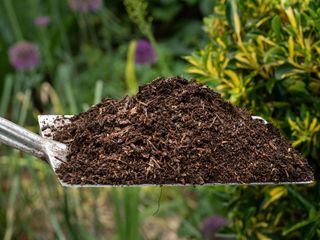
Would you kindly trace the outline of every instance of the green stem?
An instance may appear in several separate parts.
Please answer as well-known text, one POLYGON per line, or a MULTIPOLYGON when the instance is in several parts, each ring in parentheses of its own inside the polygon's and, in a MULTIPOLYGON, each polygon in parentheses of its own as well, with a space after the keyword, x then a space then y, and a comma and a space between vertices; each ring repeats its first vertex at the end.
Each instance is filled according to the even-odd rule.
POLYGON ((131 221, 130 219, 131 225, 130 224, 131 230, 131 238, 129 239, 133 239, 137 240, 140 239, 139 232, 140 223, 139 218, 139 209, 138 211, 139 205, 139 196, 140 188, 138 187, 134 187, 130 188, 130 197, 129 202, 130 200, 131 221))
POLYGON ((20 179, 19 174, 15 173, 13 176, 12 183, 10 191, 8 204, 6 217, 7 223, 7 225, 4 236, 4 240, 11 240, 13 235, 14 229, 14 225, 16 214, 16 202, 19 190, 20 184, 20 179))
POLYGON ((102 80, 98 80, 95 85, 94 98, 94 104, 95 104, 99 103, 102 99, 103 91, 103 82, 102 80))
POLYGON ((92 44, 97 47, 100 48, 100 46, 96 31, 95 26, 94 28, 94 23, 93 18, 87 17, 87 15, 84 15, 83 19, 87 30, 88 30, 90 38, 92 44))
POLYGON ((12 4, 14 2, 11 0, 4 0, 4 2, 5 8, 9 18, 14 34, 15 34, 16 40, 21 40, 23 39, 23 35, 16 15, 12 4))
POLYGON ((112 188, 112 196, 113 206, 114 212, 113 210, 114 219, 116 224, 118 239, 123 240, 127 239, 126 238, 125 233, 125 226, 122 220, 121 214, 122 204, 121 197, 120 199, 119 192, 122 190, 118 188, 112 188))
POLYGON ((4 116, 6 114, 8 107, 11 96, 12 95, 13 79, 11 75, 7 75, 5 79, 4 86, 1 98, 0 107, 0 116, 4 116))
POLYGON ((52 15, 53 15, 57 23, 57 26, 59 26, 59 30, 60 29, 62 42, 69 55, 69 57, 68 55, 69 59, 73 65, 71 48, 70 46, 67 35, 66 30, 62 21, 60 20, 62 19, 59 13, 59 1, 55 0, 51 0, 50 2, 52 11, 52 15))
POLYGON ((74 92, 75 89, 73 88, 71 80, 73 75, 73 68, 70 64, 66 64, 64 65, 60 65, 57 70, 57 77, 55 78, 59 79, 60 84, 61 84, 63 89, 62 89, 65 94, 65 97, 64 97, 69 105, 70 109, 70 114, 76 114, 78 111, 76 99, 74 92))
POLYGON ((16 76, 14 80, 14 89, 12 94, 13 98, 12 105, 13 103, 14 108, 12 108, 12 120, 17 122, 20 114, 20 108, 17 106, 20 106, 20 101, 19 103, 18 97, 17 97, 22 88, 23 77, 23 73, 19 72, 16 76))
POLYGON ((135 61, 134 57, 136 46, 136 41, 131 41, 128 48, 127 61, 125 74, 126 78, 126 84, 130 95, 132 95, 136 93, 138 89, 138 86, 136 78, 135 67, 135 61))
POLYGON ((84 16, 81 12, 77 17, 77 21, 79 26, 82 40, 82 45, 85 45, 86 41, 87 43, 88 37, 87 30, 85 21, 84 16))
POLYGON ((65 85, 66 96, 69 103, 71 114, 74 114, 78 113, 77 106, 75 98, 74 93, 71 86, 70 80, 66 82, 65 85))
POLYGON ((151 44, 156 50, 158 58, 159 59, 158 62, 161 69, 162 74, 165 76, 166 76, 170 75, 170 71, 168 66, 165 60, 162 55, 159 54, 160 52, 158 45, 152 33, 148 33, 150 34, 147 34, 147 38, 148 38, 151 44))
POLYGON ((19 125, 23 125, 25 122, 29 106, 30 105, 31 91, 30 89, 27 89, 24 95, 23 104, 22 102, 19 118, 19 122, 18 120, 19 125))
POLYGON ((45 37, 47 36, 47 32, 46 29, 41 28, 40 30, 39 28, 39 33, 43 47, 44 51, 44 55, 46 64, 49 72, 52 76, 53 73, 53 67, 54 65, 52 56, 50 50, 49 38, 45 37))

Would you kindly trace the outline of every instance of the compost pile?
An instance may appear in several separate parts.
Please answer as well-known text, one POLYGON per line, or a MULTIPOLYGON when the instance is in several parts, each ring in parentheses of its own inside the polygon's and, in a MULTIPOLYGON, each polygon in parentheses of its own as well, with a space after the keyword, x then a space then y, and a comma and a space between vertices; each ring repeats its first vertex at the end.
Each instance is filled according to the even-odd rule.
POLYGON ((206 86, 198 84, 195 80, 188 81, 180 77, 167 78, 158 78, 149 84, 140 88, 136 96, 126 97, 121 100, 105 99, 85 112, 73 117, 71 123, 54 130, 54 139, 68 144, 70 149, 67 161, 62 163, 57 170, 58 177, 65 182, 72 184, 108 184, 112 185, 141 184, 177 184, 232 183, 278 182, 294 182, 314 180, 312 170, 305 159, 295 150, 291 146, 289 142, 281 136, 278 130, 269 124, 265 124, 260 120, 253 120, 249 113, 232 105, 206 86))

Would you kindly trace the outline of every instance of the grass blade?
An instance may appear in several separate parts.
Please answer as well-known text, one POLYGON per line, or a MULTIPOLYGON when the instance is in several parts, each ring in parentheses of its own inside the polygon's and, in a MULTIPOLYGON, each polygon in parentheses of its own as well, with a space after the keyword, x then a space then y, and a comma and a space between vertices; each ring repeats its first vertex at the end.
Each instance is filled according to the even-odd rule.
POLYGON ((71 84, 71 76, 72 70, 70 66, 66 65, 62 65, 60 66, 59 66, 57 74, 60 82, 63 83, 63 86, 65 93, 66 98, 68 102, 70 109, 69 115, 70 114, 74 114, 78 112, 78 110, 75 97, 71 84))
POLYGON ((23 98, 23 102, 21 106, 20 114, 18 123, 19 125, 23 125, 24 124, 26 119, 27 113, 30 103, 31 94, 31 90, 29 88, 25 93, 23 98))
POLYGON ((4 0, 3 2, 9 19, 15 36, 17 41, 23 39, 23 37, 21 29, 15 12, 13 5, 12 6, 13 2, 12 0, 4 0))
POLYGON ((139 192, 139 188, 133 187, 129 187, 131 188, 125 188, 124 191, 124 198, 125 204, 124 202, 125 216, 125 225, 126 239, 138 240, 139 238, 139 218, 138 214, 139 192))
POLYGON ((103 82, 102 80, 98 80, 95 85, 94 98, 94 104, 95 104, 99 103, 102 99, 103 89, 103 82))
POLYGON ((0 116, 4 116, 6 114, 10 100, 12 91, 13 84, 13 80, 12 75, 7 75, 5 79, 4 86, 1 99, 0 106, 0 116))
POLYGON ((114 215, 117 231, 118 235, 118 239, 123 240, 127 239, 126 238, 125 233, 125 226, 122 221, 121 213, 120 208, 121 210, 121 202, 122 202, 119 196, 119 191, 122 189, 112 188, 112 199, 113 203, 114 215))
POLYGON ((6 217, 7 217, 7 225, 4 237, 4 240, 8 240, 12 239, 13 231, 14 227, 15 209, 15 204, 20 183, 19 175, 17 174, 16 174, 13 179, 12 187, 10 191, 9 201, 8 206, 6 217))
POLYGON ((126 74, 126 84, 130 95, 131 95, 135 94, 138 88, 135 71, 135 57, 136 41, 131 41, 129 45, 127 57, 126 74))

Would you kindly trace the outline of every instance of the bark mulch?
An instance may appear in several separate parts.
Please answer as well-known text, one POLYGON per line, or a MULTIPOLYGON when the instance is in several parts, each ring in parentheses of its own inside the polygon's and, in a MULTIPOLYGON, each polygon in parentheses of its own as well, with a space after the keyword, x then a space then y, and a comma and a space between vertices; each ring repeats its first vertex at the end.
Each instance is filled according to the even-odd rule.
POLYGON ((72 184, 102 184, 115 185, 148 184, 177 184, 232 183, 286 182, 313 181, 313 172, 307 161, 295 150, 291 146, 290 142, 281 136, 278 130, 270 124, 265 124, 260 120, 253 120, 250 113, 236 107, 226 101, 217 93, 205 86, 199 84, 194 80, 188 81, 180 77, 167 78, 158 78, 149 84, 140 88, 136 96, 126 97, 121 100, 105 99, 85 112, 75 116, 71 119, 71 123, 54 130, 54 139, 69 145, 70 152, 67 158, 67 162, 62 163, 57 170, 58 177, 65 182, 72 184))

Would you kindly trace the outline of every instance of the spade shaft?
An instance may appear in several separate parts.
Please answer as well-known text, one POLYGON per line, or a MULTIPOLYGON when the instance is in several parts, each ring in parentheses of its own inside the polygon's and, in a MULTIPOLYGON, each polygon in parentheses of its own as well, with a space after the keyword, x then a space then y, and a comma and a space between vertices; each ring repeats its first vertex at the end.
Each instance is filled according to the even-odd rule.
POLYGON ((65 144, 49 139, 47 139, 36 134, 12 122, 0 117, 0 143, 2 143, 32 155, 45 161, 50 164, 54 171, 55 171, 61 162, 66 160, 68 148, 65 144))
POLYGON ((0 118, 0 142, 34 156, 44 160, 46 159, 45 149, 43 143, 47 141, 47 140, 32 132, 3 118, 0 118))

